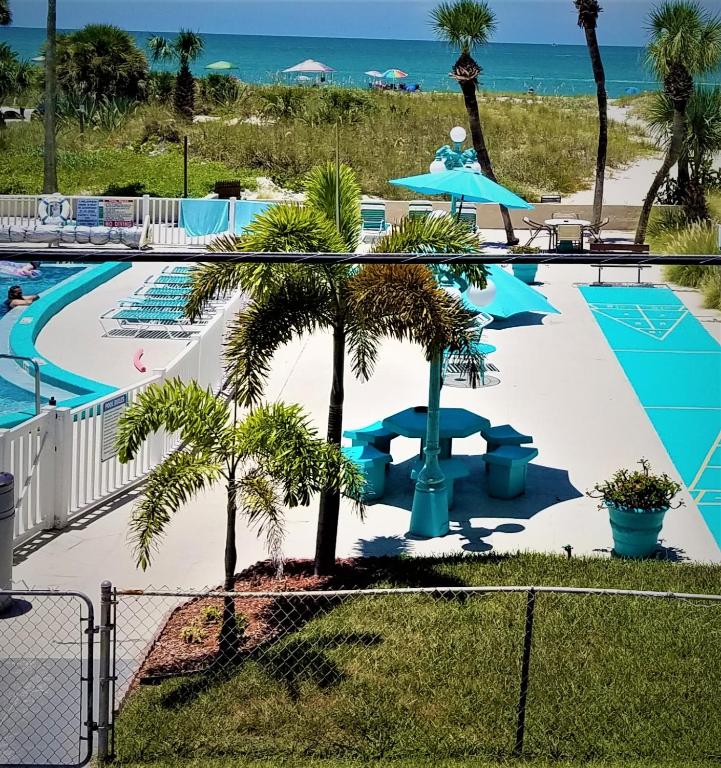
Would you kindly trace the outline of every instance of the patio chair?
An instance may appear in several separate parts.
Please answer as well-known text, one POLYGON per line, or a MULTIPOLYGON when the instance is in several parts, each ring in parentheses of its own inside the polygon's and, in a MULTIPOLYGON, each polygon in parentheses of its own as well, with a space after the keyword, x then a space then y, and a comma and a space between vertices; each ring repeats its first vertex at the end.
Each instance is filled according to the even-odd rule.
POLYGON ((537 222, 527 217, 523 218, 524 223, 528 226, 530 237, 525 244, 527 246, 531 245, 531 244, 539 234, 543 233, 548 235, 549 239, 549 250, 553 248, 554 244, 555 229, 552 227, 543 223, 537 222))
POLYGON ((583 228, 583 233, 588 235, 590 240, 594 242, 602 242, 601 231, 609 222, 609 218, 607 217, 583 228))
POLYGON ((557 227, 556 242, 556 251, 559 253, 572 253, 582 250, 583 244, 583 234, 582 227, 578 225, 572 225, 560 225, 557 227))
POLYGON ((386 207, 384 202, 379 203, 362 203, 361 207, 362 229, 361 238, 363 242, 372 242, 378 238, 390 228, 386 221, 386 207))
POLYGON ((410 219, 420 219, 427 218, 432 212, 432 204, 427 201, 414 201, 409 203, 409 211, 408 215, 410 219))
POLYGON ((468 204, 459 204, 459 214, 457 212, 458 220, 466 226, 471 233, 476 234, 477 232, 477 215, 475 206, 468 204))

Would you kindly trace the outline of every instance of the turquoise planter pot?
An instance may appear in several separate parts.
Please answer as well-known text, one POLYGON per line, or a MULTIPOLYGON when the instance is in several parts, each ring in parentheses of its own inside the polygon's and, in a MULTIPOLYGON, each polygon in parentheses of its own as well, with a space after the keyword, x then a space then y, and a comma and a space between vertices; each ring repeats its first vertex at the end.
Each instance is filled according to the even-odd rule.
POLYGON ((641 558, 651 556, 657 548, 659 535, 667 509, 662 509, 649 512, 643 512, 616 507, 608 502, 606 506, 609 512, 614 544, 614 553, 622 557, 641 558))
POLYGON ((512 266, 512 270, 515 277, 527 284, 533 284, 535 281, 538 265, 536 264, 514 264, 512 266))

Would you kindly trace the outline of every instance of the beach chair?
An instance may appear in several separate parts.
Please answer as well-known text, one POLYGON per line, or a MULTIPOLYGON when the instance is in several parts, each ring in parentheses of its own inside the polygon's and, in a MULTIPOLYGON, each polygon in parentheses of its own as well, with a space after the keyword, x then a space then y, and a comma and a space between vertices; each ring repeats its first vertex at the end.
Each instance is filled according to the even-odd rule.
POLYGON ((158 286, 151 284, 146 284, 137 290, 134 295, 138 296, 159 297, 187 297, 191 291, 190 285, 172 286, 158 286))
POLYGON ((185 286, 190 287, 191 283, 191 277, 186 274, 172 274, 164 273, 148 279, 147 283, 155 285, 178 286, 185 286))
POLYGON ((477 234, 477 215, 475 206, 468 204, 459 204, 460 212, 457 213, 458 221, 464 225, 473 234, 477 234))
POLYGON ((362 230, 361 237, 362 242, 372 242, 378 238, 388 230, 389 226, 386 221, 386 207, 383 201, 378 203, 361 203, 362 230))
POLYGON ((106 335, 114 335, 107 329, 109 324, 114 324, 122 331, 122 335, 132 336, 142 332, 164 332, 170 337, 177 335, 187 336, 200 331, 199 326, 206 326, 207 320, 202 318, 193 322, 189 321, 182 310, 170 308, 150 307, 117 307, 101 316, 100 323, 106 335))
POLYGON ((157 297, 150 296, 135 295, 120 301, 119 303, 121 307, 131 306, 138 308, 160 308, 173 309, 179 311, 184 311, 187 298, 183 296, 157 297))
POLYGON ((432 204, 427 201, 414 201, 409 203, 409 211, 408 215, 410 219, 424 219, 431 215, 432 211, 432 204))
POLYGON ((184 275, 189 275, 193 272, 196 267, 192 265, 175 265, 173 266, 168 266, 163 269, 163 274, 184 275))
POLYGON ((605 218, 593 223, 589 226, 583 227, 583 233, 587 235, 592 242, 602 242, 601 231, 609 222, 609 218, 605 218))
POLYGON ((557 227, 556 242, 556 252, 561 253, 572 253, 582 250, 583 246, 583 233, 581 225, 564 224, 557 227))
POLYGON ((549 250, 553 248, 555 231, 554 228, 544 223, 537 222, 527 217, 523 218, 524 223, 528 226, 530 237, 524 245, 529 246, 539 234, 543 233, 548 235, 549 239, 549 250))

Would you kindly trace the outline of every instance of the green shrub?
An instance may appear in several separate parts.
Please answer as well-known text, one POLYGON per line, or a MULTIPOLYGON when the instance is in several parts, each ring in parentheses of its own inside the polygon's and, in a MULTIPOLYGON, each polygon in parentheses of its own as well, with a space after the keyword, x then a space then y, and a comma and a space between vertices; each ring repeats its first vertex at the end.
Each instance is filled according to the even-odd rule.
POLYGON ((219 606, 210 605, 203 608, 200 613, 201 622, 206 625, 211 624, 218 624, 222 618, 222 610, 219 606))
POLYGON ((192 623, 181 628, 180 635, 184 643, 191 644, 201 644, 207 637, 209 633, 196 623, 192 623))
MULTIPOLYGON (((681 486, 666 474, 656 475, 651 473, 650 463, 645 459, 640 459, 641 470, 630 471, 625 469, 619 469, 609 480, 595 485, 592 492, 588 492, 589 497, 601 499, 602 504, 612 504, 619 508, 649 512, 669 508, 674 498, 681 490, 681 486)), ((681 500, 676 506, 684 505, 681 500)))
POLYGON ((522 245, 517 245, 509 247, 509 252, 512 254, 533 254, 540 253, 542 249, 538 247, 534 246, 522 245))

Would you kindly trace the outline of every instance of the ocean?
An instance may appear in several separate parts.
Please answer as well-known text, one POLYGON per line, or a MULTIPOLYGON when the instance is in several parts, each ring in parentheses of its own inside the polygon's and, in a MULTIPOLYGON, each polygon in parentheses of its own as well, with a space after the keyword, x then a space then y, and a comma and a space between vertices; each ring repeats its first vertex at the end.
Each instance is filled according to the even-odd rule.
MULTIPOLYGON (((207 74, 206 65, 219 60, 229 60, 237 67, 230 72, 246 82, 272 82, 282 78, 282 70, 308 58, 318 60, 335 69, 334 79, 337 84, 364 86, 368 80, 364 71, 400 68, 409 74, 407 82, 419 84, 423 90, 457 90, 457 84, 447 76, 455 56, 446 45, 435 41, 426 41, 254 36, 204 34, 205 51, 193 67, 195 75, 207 74)), ((484 70, 481 85, 483 90, 502 92, 525 92, 532 87, 538 94, 557 95, 579 95, 596 93, 586 45, 550 45, 491 43, 478 52, 477 58, 484 70)), ((644 65, 643 48, 609 46, 602 49, 609 97, 618 97, 632 91, 654 89, 659 87, 644 65)), ((25 59, 37 56, 44 42, 44 30, 34 28, 0 27, 0 42, 6 42, 25 59)), ((152 32, 132 32, 143 49, 152 32)), ((721 83, 721 72, 706 79, 711 83, 721 83)))

